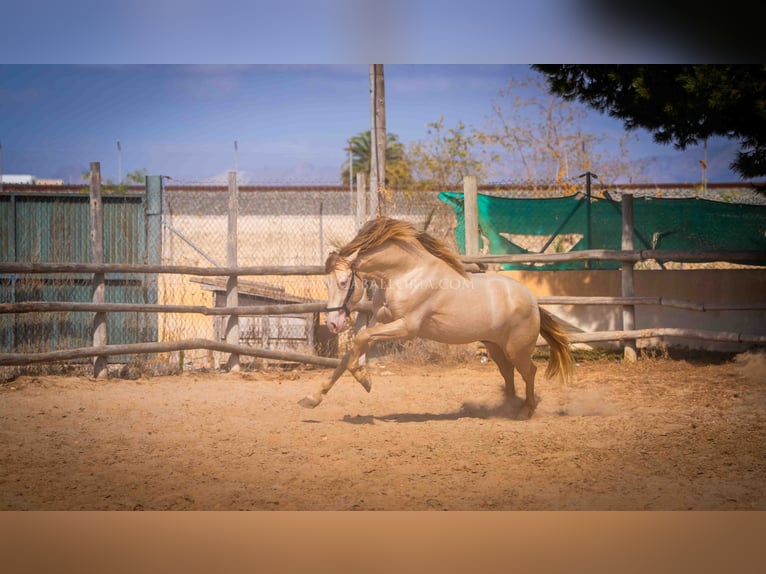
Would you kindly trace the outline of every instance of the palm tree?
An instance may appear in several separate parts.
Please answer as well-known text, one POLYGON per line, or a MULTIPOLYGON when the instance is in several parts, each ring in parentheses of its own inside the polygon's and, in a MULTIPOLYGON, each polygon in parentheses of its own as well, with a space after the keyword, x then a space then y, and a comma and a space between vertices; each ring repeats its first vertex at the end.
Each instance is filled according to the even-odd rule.
MULTIPOLYGON (((411 182, 411 167, 405 153, 404 145, 400 142, 395 134, 387 134, 386 141, 386 187, 393 189, 405 189, 411 182)), ((355 178, 357 173, 363 173, 369 176, 372 153, 372 145, 371 132, 367 130, 349 139, 346 151, 351 151, 351 167, 353 171, 351 177, 355 178)), ((349 167, 349 162, 345 161, 341 173, 343 184, 348 185, 350 180, 349 167)))

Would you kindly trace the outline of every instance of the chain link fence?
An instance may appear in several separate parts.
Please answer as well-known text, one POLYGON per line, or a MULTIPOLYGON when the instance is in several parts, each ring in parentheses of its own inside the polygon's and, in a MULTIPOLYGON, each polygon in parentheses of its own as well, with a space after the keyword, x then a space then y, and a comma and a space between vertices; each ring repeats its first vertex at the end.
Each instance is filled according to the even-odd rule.
MULTIPOLYGON (((322 266, 329 252, 350 241, 365 218, 366 208, 368 191, 361 195, 354 189, 329 185, 243 185, 238 187, 237 262, 238 266, 322 266)), ((163 262, 171 265, 227 266, 228 188, 198 182, 171 180, 164 190, 163 262)), ((439 197, 443 191, 463 192, 461 186, 450 189, 386 192, 381 201, 385 215, 410 221, 458 250, 456 235, 459 220, 452 206, 439 197)), ((320 317, 282 317, 240 318, 243 341, 310 352, 332 340, 323 329, 320 317)), ((239 278, 240 304, 274 304, 323 301, 327 293, 322 276, 250 276, 239 278)), ((764 198, 745 186, 701 186, 679 185, 631 186, 594 186, 591 192, 593 199, 609 197, 617 201, 627 192, 639 197, 666 198, 702 198, 731 203, 764 205, 764 198)), ((162 279, 160 299, 173 304, 224 305, 225 277, 215 280, 186 276, 169 276, 162 279)), ((584 179, 574 179, 561 183, 507 181, 479 186, 479 194, 505 198, 559 198, 586 193, 584 179)), ((206 317, 167 314, 160 319, 160 336, 165 339, 200 337, 222 339, 221 323, 206 317)), ((546 238, 511 237, 533 252, 541 247, 546 238)), ((576 238, 562 236, 550 249, 565 250, 576 238)), ((215 357, 194 357, 192 353, 188 358, 215 364, 215 357)), ((489 245, 485 242, 481 251, 488 253, 489 245)), ((328 347, 330 355, 337 350, 328 347)))
MULTIPOLYGON (((239 186, 237 228, 237 265, 241 267, 262 266, 323 266, 329 253, 354 238, 359 225, 359 200, 367 198, 348 188, 325 185, 275 186, 239 186)), ((229 196, 227 187, 173 180, 164 190, 163 243, 163 264, 227 267, 228 217, 229 196)), ((241 338, 243 342, 306 352, 326 346, 324 351, 332 355, 335 349, 318 316, 240 317, 241 338)), ((238 285, 240 304, 276 304, 325 301, 326 289, 323 276, 266 276, 241 276, 238 285)), ((386 215, 410 221, 456 247, 454 231, 456 224, 454 211, 438 198, 438 192, 415 191, 411 192, 397 191, 385 194, 386 215)), ((222 306, 226 278, 201 278, 183 275, 163 276, 160 288, 160 301, 169 304, 222 306)), ((169 340, 197 337, 221 339, 222 323, 205 317, 169 313, 160 318, 160 337, 169 340)), ((202 360, 214 365, 218 358, 202 352, 187 354, 186 359, 195 362, 202 360)))
MULTIPOLYGON (((237 244, 237 265, 241 267, 262 266, 322 266, 329 252, 349 242, 367 217, 368 191, 361 195, 356 189, 334 185, 280 183, 265 185, 238 185, 237 244)), ((227 267, 229 196, 227 186, 208 182, 167 179, 163 191, 161 247, 161 264, 199 267, 227 267)), ((72 260, 87 261, 86 234, 76 242, 66 241, 67 233, 79 224, 63 216, 72 201, 87 201, 77 189, 67 194, 58 189, 18 190, 6 185, 0 205, 6 223, 24 212, 24 193, 32 196, 46 194, 46 202, 55 204, 47 211, 38 210, 58 225, 33 219, 15 222, 14 239, 7 225, 0 235, 0 244, 5 245, 3 260, 10 260, 10 240, 18 246, 24 228, 31 246, 35 237, 41 238, 46 230, 61 229, 57 235, 39 243, 55 248, 76 244, 83 253, 72 260)), ((264 347, 337 355, 339 342, 325 331, 321 314, 240 317, 241 342, 264 347)), ((462 186, 432 190, 387 191, 381 202, 386 216, 407 220, 459 250, 456 231, 460 222, 454 207, 439 197, 442 192, 462 192, 462 186)), ((652 198, 703 198, 731 204, 765 206, 766 198, 747 185, 650 185, 600 186, 596 183, 591 191, 593 199, 609 197, 618 202, 623 194, 652 198)), ((306 276, 241 276, 238 283, 240 305, 261 305, 325 301, 326 293, 323 275, 306 276)), ((225 306, 226 278, 207 278, 194 275, 159 274, 157 303, 178 305, 225 306)), ((223 340, 223 319, 188 313, 158 313, 156 331, 159 342, 197 338, 223 340)), ((578 178, 560 183, 508 181, 479 185, 479 194, 502 198, 559 198, 585 193, 585 180, 578 178)), ((176 367, 220 367, 222 358, 210 351, 189 351, 158 359, 176 367)), ((4 277, 0 294, 5 303, 19 300, 16 285, 25 277, 4 277)), ((15 260, 27 262, 64 261, 40 252, 16 250, 15 260)), ((116 225, 112 245, 120 246, 120 235, 140 234, 141 224, 130 219, 129 224, 116 225)), ((45 320, 38 335, 25 337, 24 341, 45 341, 46 329, 55 327, 57 322, 45 320)), ((9 342, 14 322, 5 314, 0 330, 9 342)), ((509 237, 532 252, 541 247, 528 238, 509 237)), ((575 238, 565 236, 549 249, 565 249, 575 238)), ((130 189, 129 199, 140 202, 141 189, 130 189)), ((38 349, 31 345, 29 351, 48 349, 42 342, 38 349)), ((49 298, 40 291, 40 301, 49 298)), ((487 242, 480 246, 487 252, 487 242)), ((133 257, 128 262, 141 262, 133 257)))

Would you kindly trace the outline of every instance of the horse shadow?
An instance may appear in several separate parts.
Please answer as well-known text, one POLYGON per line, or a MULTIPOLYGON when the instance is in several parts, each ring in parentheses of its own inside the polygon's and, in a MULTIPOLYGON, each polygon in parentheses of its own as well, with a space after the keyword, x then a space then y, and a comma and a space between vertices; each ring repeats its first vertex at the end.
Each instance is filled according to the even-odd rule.
POLYGON ((470 402, 464 402, 459 409, 450 412, 440 413, 393 413, 382 415, 345 415, 341 421, 351 424, 375 424, 376 421, 385 422, 412 423, 438 421, 454 421, 465 418, 486 419, 528 420, 532 414, 522 398, 506 398, 501 404, 485 404, 470 402))

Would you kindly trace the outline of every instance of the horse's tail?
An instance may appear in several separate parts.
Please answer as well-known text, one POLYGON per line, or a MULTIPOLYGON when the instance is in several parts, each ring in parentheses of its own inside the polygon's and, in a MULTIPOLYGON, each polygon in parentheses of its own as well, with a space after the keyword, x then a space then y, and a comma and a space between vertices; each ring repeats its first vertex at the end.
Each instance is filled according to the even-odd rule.
POLYGON ((546 376, 550 378, 559 375, 564 382, 568 382, 572 375, 574 367, 574 359, 570 347, 569 338, 558 321, 548 312, 540 308, 540 333, 548 344, 550 349, 550 359, 546 371, 546 376))

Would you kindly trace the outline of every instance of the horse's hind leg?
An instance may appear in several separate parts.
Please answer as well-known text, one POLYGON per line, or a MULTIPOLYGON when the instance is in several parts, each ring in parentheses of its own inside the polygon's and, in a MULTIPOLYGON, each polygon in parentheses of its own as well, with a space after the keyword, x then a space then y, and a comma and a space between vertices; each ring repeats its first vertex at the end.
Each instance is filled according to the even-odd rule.
POLYGON ((492 360, 498 367, 505 381, 505 393, 506 399, 511 399, 516 397, 514 378, 514 366, 508 359, 504 350, 498 344, 488 341, 482 341, 486 347, 492 360))
POLYGON ((537 368, 532 360, 533 347, 522 351, 513 351, 515 350, 506 351, 510 360, 522 377, 525 383, 525 407, 529 412, 530 416, 536 407, 536 401, 534 391, 534 385, 536 372, 537 368))

